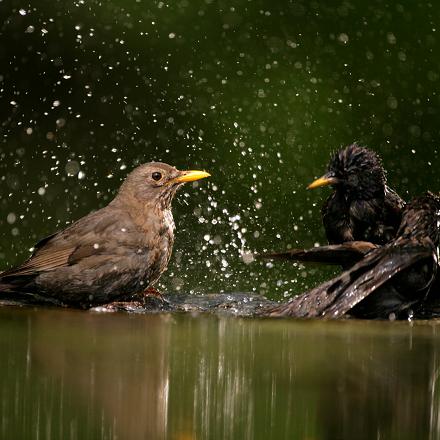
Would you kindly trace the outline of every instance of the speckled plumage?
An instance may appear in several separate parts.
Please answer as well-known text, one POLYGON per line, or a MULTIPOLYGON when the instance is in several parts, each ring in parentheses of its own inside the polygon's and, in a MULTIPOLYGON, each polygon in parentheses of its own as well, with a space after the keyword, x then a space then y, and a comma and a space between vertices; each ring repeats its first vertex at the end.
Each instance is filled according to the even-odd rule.
POLYGON ((400 223, 404 202, 392 189, 387 186, 385 171, 377 154, 370 150, 353 144, 336 153, 329 162, 327 175, 334 179, 333 187, 334 191, 322 207, 322 218, 329 244, 337 244, 350 241, 367 241, 377 244, 385 244, 393 238, 400 223))
POLYGON ((131 295, 143 291, 156 282, 167 267, 171 255, 174 239, 174 223, 171 211, 171 201, 181 183, 173 181, 184 173, 167 164, 155 162, 139 166, 128 175, 114 200, 107 206, 80 219, 62 231, 42 240, 36 245, 33 255, 21 265, 0 274, 0 291, 34 294, 44 298, 50 298, 61 303, 86 307, 126 298, 131 295), (158 182, 153 178, 153 173, 160 173, 162 177, 158 182))
POLYGON ((283 316, 337 318, 346 314, 362 318, 388 318, 390 314, 400 317, 406 317, 407 310, 412 307, 419 308, 423 303, 435 280, 437 268, 439 237, 439 222, 440 197, 427 193, 423 196, 415 199, 405 207, 399 229, 396 238, 386 245, 371 250, 357 263, 340 275, 301 295, 294 298, 288 303, 282 304, 271 311, 271 316, 283 316))

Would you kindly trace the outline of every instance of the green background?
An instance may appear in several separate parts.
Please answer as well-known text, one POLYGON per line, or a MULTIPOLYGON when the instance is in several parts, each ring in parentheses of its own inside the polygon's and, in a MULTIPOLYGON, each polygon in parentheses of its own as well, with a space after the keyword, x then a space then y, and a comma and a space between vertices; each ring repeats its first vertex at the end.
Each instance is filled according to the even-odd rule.
MULTIPOLYGON (((439 192, 439 154, 440 6, 428 2, 338 1, 251 1, 177 0, 172 2, 142 1, 32 1, 2 0, 0 8, 0 269, 22 262, 36 241, 110 201, 128 171, 141 162, 162 160, 182 168, 205 168, 213 177, 183 188, 174 204, 177 233, 173 258, 159 285, 163 291, 182 292, 256 291, 276 299, 298 293, 330 276, 331 270, 309 265, 243 263, 240 251, 274 250, 325 242, 319 211, 329 189, 306 191, 305 186, 324 172, 331 152, 355 140, 376 150, 384 159, 390 184, 407 200, 428 188, 439 192)), ((438 374, 440 353, 437 323, 319 322, 222 318, 185 315, 136 315, 2 307, 0 313, 0 438, 83 439, 267 439, 440 438, 438 374)))
POLYGON ((169 2, 145 1, 40 1, 29 3, 13 0, 0 2, 1 32, 0 59, 0 198, 0 268, 5 268, 24 260, 35 241, 108 202, 129 170, 142 161, 162 160, 182 168, 203 168, 213 173, 209 181, 201 181, 196 188, 184 187, 174 205, 177 234, 174 255, 167 274, 161 279, 161 290, 190 292, 257 291, 276 298, 297 293, 329 276, 328 270, 282 264, 266 267, 263 263, 244 264, 239 252, 282 249, 290 246, 306 247, 325 241, 320 219, 320 207, 329 189, 306 192, 305 187, 315 177, 323 173, 331 152, 354 141, 375 149, 383 158, 391 185, 406 199, 428 188, 438 192, 439 90, 439 6, 425 2, 339 1, 243 1, 185 0, 169 2))

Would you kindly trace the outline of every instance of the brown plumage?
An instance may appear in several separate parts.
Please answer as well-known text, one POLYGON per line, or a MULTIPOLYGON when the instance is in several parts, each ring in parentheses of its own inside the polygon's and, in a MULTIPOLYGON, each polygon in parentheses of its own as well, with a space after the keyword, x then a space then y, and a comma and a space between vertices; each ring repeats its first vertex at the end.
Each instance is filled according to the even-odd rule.
POLYGON ((201 171, 180 171, 168 164, 153 162, 138 167, 129 174, 112 202, 107 206, 80 219, 65 229, 42 240, 37 244, 31 257, 21 265, 0 274, 0 296, 28 295, 62 304, 87 307, 122 299, 146 289, 157 281, 167 266, 171 255, 174 239, 174 223, 171 211, 171 202, 177 190, 183 183, 209 176, 209 174, 201 171))

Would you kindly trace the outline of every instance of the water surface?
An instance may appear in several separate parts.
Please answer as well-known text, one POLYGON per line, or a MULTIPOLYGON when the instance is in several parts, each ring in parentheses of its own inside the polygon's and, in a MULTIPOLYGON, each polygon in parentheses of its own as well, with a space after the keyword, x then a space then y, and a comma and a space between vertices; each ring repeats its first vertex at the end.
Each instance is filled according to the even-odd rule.
POLYGON ((238 318, 191 314, 132 315, 121 313, 98 313, 63 310, 2 308, 0 312, 0 395, 0 437, 10 439, 211 439, 336 439, 340 438, 391 439, 440 438, 438 373, 440 364, 440 327, 438 322, 401 323, 348 321, 330 322, 238 318))

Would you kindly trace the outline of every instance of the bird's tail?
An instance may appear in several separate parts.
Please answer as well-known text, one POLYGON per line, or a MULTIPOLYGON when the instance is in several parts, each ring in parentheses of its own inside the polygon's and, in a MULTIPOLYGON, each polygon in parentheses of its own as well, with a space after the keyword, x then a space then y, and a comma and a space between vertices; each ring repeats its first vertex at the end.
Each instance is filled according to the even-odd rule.
MULTIPOLYGON (((12 276, 8 275, 4 276, 0 275, 0 304, 28 305, 45 304, 54 304, 55 300, 51 298, 42 297, 33 291, 32 286, 32 281, 34 277, 29 275, 25 276, 12 276)), ((57 301, 57 305, 59 305, 57 301)))
POLYGON ((21 282, 7 282, 0 279, 0 306, 3 305, 28 306, 33 305, 63 306, 65 304, 54 298, 42 296, 32 291, 31 287, 25 287, 30 285, 21 280, 21 282))

